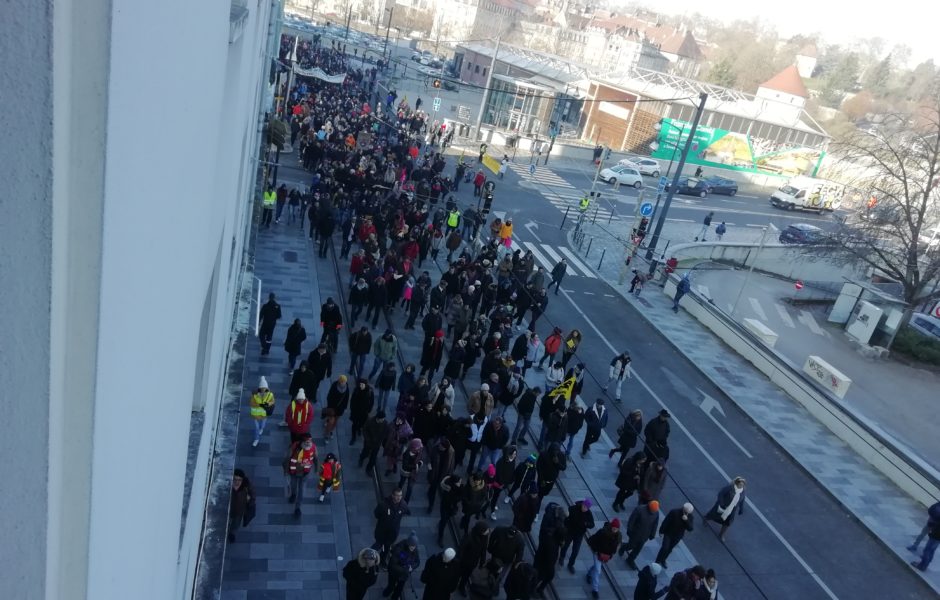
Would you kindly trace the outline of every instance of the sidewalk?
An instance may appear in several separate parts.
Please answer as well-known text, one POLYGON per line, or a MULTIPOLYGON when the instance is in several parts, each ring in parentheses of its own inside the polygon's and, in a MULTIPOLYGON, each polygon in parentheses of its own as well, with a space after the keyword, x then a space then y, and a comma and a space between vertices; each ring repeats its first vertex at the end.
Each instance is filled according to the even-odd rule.
MULTIPOLYGON (((301 520, 295 520, 286 497, 281 461, 289 440, 286 430, 276 425, 287 401, 288 376, 286 358, 281 346, 287 328, 294 318, 301 318, 308 332, 302 357, 315 347, 321 333, 317 323, 319 306, 327 297, 340 298, 331 260, 316 258, 313 248, 297 224, 288 226, 284 217, 281 224, 258 233, 254 274, 262 280, 262 300, 273 290, 284 314, 276 329, 270 356, 261 357, 257 337, 249 340, 237 449, 236 465, 247 472, 257 495, 257 516, 251 524, 237 533, 237 541, 228 545, 224 563, 222 600, 276 599, 334 599, 344 587, 340 572, 348 559, 373 542, 373 510, 377 501, 374 479, 357 465, 360 443, 350 448, 348 417, 340 420, 331 443, 325 443, 320 417, 328 382, 321 384, 312 432, 321 458, 328 452, 335 452, 344 466, 341 490, 319 505, 312 490, 315 480, 309 479, 301 520), (252 448, 253 425, 246 409, 249 395, 262 374, 267 378, 278 404, 258 448, 252 448)), ((605 454, 613 445, 605 432, 587 459, 575 458, 552 494, 542 503, 556 502, 564 506, 588 496, 594 500, 597 525, 618 515, 623 521, 630 512, 617 515, 610 508, 615 492, 612 482, 613 466, 605 454)), ((413 530, 419 535, 422 565, 429 556, 441 550, 436 543, 437 509, 428 515, 424 473, 417 480, 410 504, 412 513, 402 521, 402 536, 413 530)), ((559 598, 582 597, 589 593, 583 577, 591 563, 589 551, 582 547, 573 576, 561 567, 554 583, 559 598)), ((405 362, 418 362, 422 337, 420 330, 403 331, 403 315, 399 309, 391 316, 405 362)), ((670 560, 670 573, 699 564, 683 544, 676 548, 670 560)), ((611 572, 623 591, 634 588, 636 574, 624 568, 620 561, 611 562, 611 572)), ((343 340, 334 359, 333 380, 344 371, 349 362, 348 345, 343 340)), ((508 525, 512 517, 511 507, 500 502, 494 526, 508 525)), ((657 540, 647 545, 637 562, 642 565, 652 561, 660 546, 657 540)), ((461 417, 466 411, 466 394, 458 388, 454 414, 461 417)), ((667 489, 663 507, 679 506, 686 499, 667 489)), ((397 483, 397 474, 381 478, 382 493, 387 496, 397 483)), ((367 597, 378 599, 387 579, 383 573, 367 597)), ((478 365, 467 376, 468 389, 474 390, 480 375, 478 365)), ((506 414, 507 427, 515 427, 516 412, 510 409, 506 414)), ((529 384, 540 385, 542 374, 531 371, 529 384)), ((449 529, 445 535, 445 545, 459 546, 449 529)), ((423 592, 418 572, 412 583, 418 596, 423 592)), ((532 444, 520 447, 520 458, 535 450, 532 444)), ((525 559, 531 562, 536 547, 528 544, 525 559)), ((434 279, 440 274, 433 264, 424 263, 434 279)), ((531 541, 537 540, 538 524, 534 526, 531 541)), ((385 323, 380 320, 378 330, 384 331, 385 323)), ((384 475, 384 465, 379 463, 379 474, 384 475)))
MULTIPOLYGON (((638 308, 638 312, 709 379, 720 388, 761 428, 837 500, 905 563, 919 558, 905 549, 916 532, 920 531, 925 519, 925 509, 907 496, 854 452, 739 355, 727 350, 715 352, 725 346, 698 321, 681 310, 675 315, 671 309, 671 302, 657 285, 650 283, 640 298, 627 294, 628 286, 612 284, 616 290, 638 308)), ((600 276, 612 282, 618 280, 623 248, 610 235, 595 226, 588 225, 585 230, 588 237, 594 236, 594 248, 606 251, 608 256, 598 270, 600 276)), ((940 572, 935 566, 922 576, 940 593, 940 572)), ((626 235, 625 225, 613 228, 615 234, 626 235)))
MULTIPOLYGON (((854 349, 842 326, 827 322, 829 305, 794 305, 789 302, 796 294, 792 282, 782 280, 753 272, 733 316, 739 323, 745 318, 758 319, 779 335, 774 349, 800 369, 809 354, 818 355, 853 380, 844 400, 846 406, 858 413, 875 428, 883 430, 935 468, 940 457, 940 438, 937 433, 933 395, 940 384, 940 377, 930 371, 909 366, 890 359, 878 360, 864 357, 854 349), (902 403, 885 399, 904 399, 902 403)), ((727 313, 744 282, 744 270, 696 271, 693 287, 703 289, 719 308, 727 313)), ((803 290, 795 296, 802 297, 803 290)))

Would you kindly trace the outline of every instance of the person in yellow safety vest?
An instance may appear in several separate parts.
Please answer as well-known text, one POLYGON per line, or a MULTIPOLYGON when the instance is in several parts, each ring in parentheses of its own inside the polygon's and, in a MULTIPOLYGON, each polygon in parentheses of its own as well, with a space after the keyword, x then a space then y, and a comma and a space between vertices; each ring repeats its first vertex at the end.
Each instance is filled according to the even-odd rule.
POLYGON ((258 445, 266 423, 267 417, 274 413, 275 402, 274 395, 268 387, 267 379, 263 375, 260 379, 258 387, 253 393, 250 398, 250 414, 254 421, 255 431, 255 436, 251 446, 255 447, 258 445))
POLYGON ((590 203, 590 198, 586 196, 581 199, 579 207, 579 211, 584 212, 588 210, 590 203))
POLYGON ((320 493, 319 498, 319 502, 323 502, 327 493, 338 490, 340 486, 342 466, 333 453, 328 453, 319 471, 319 478, 318 489, 320 493))
POLYGON ((277 195, 273 186, 269 185, 263 193, 263 212, 261 224, 269 228, 273 218, 277 200, 277 195))
POLYGON ((455 207, 450 210, 448 214, 446 223, 447 229, 444 235, 449 235, 451 231, 453 231, 457 229, 459 225, 461 215, 458 209, 455 207))
POLYGON ((289 502, 293 503, 295 507, 294 514, 295 518, 299 518, 301 514, 300 506, 304 495, 304 480, 317 463, 317 450, 309 433, 304 435, 303 440, 292 444, 287 458, 284 463, 285 471, 289 478, 289 502))
POLYGON ((304 434, 309 433, 314 413, 313 404, 307 399, 304 388, 300 388, 297 393, 294 400, 290 402, 285 411, 285 421, 289 430, 292 442, 296 442, 301 440, 304 434))

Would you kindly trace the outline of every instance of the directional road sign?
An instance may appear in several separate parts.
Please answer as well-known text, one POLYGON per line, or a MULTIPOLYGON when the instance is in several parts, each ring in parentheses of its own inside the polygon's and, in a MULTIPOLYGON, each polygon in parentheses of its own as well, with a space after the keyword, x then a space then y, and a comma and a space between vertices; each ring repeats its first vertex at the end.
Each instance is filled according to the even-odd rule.
POLYGON ((493 192, 495 188, 495 182, 491 180, 489 180, 485 182, 484 187, 487 192, 493 192))
POLYGON ((659 182, 657 191, 660 193, 665 190, 665 189, 668 184, 668 182, 667 177, 663 176, 661 176, 659 182))
POLYGON ((529 173, 530 175, 534 175, 536 171, 536 167, 535 164, 530 164, 529 167, 529 173))
POLYGON ((433 111, 435 112, 439 111, 441 104, 441 98, 439 97, 435 97, 433 103, 433 111))
POLYGON ((645 217, 649 217, 653 212, 653 204, 650 202, 643 202, 640 207, 640 214, 645 217))

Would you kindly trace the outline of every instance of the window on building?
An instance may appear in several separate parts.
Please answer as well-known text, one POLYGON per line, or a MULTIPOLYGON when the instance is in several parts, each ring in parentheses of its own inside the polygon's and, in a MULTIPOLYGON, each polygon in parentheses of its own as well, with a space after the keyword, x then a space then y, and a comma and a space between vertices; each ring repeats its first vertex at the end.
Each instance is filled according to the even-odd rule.
POLYGON ((482 75, 485 77, 487 74, 487 69, 485 66, 482 73, 482 75))
POLYGON ((474 72, 478 74, 479 72, 480 74, 480 69, 479 65, 476 65, 474 69, 474 72))

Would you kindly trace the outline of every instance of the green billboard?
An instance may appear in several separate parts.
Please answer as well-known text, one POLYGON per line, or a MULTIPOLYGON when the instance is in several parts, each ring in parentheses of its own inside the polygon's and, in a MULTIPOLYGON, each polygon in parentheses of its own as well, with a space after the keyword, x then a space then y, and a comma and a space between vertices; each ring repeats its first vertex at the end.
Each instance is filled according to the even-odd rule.
MULTIPOLYGON (((783 144, 775 141, 717 128, 699 126, 696 130, 686 163, 720 167, 738 171, 790 177, 800 175, 815 176, 820 166, 825 153, 821 149, 783 144)), ((691 130, 691 123, 674 119, 664 118, 657 137, 658 146, 651 156, 665 161, 678 160, 691 130)))

